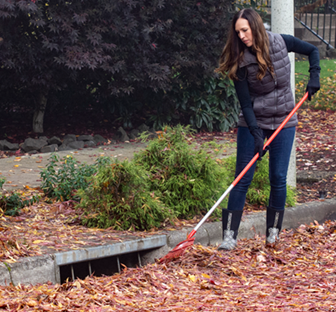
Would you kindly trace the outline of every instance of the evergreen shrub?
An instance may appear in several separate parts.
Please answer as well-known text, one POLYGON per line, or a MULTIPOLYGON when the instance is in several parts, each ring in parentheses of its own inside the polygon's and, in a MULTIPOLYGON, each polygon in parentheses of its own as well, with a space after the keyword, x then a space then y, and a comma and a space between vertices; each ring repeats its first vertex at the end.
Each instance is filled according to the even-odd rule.
POLYGON ((48 197, 63 201, 73 199, 78 199, 76 194, 77 190, 86 188, 89 183, 89 178, 97 172, 100 167, 104 166, 113 161, 108 157, 98 157, 94 165, 82 164, 78 164, 76 159, 70 155, 65 156, 61 159, 56 153, 51 155, 48 163, 45 169, 41 170, 40 175, 42 180, 41 187, 43 191, 48 197))
MULTIPOLYGON (((210 155, 207 149, 201 147, 197 148, 195 143, 190 142, 192 131, 191 126, 183 127, 179 125, 173 128, 167 126, 158 139, 150 141, 146 149, 135 155, 134 161, 137 165, 141 165, 148 171, 151 176, 151 190, 158 190, 161 195, 161 201, 168 207, 174 211, 177 217, 182 218, 191 218, 198 214, 206 212, 209 207, 211 207, 220 196, 221 191, 227 187, 229 182, 226 178, 226 168, 218 165, 214 155, 210 155)), ((218 210, 213 215, 219 216, 218 210)))
POLYGON ((163 205, 157 192, 150 190, 149 176, 145 170, 140 166, 126 160, 121 163, 117 162, 100 168, 97 174, 93 177, 92 182, 88 188, 84 190, 79 190, 78 195, 82 198, 77 207, 84 208, 85 214, 83 220, 83 224, 91 227, 107 228, 111 227, 117 230, 148 230, 154 227, 160 226, 162 222, 175 215, 163 205))

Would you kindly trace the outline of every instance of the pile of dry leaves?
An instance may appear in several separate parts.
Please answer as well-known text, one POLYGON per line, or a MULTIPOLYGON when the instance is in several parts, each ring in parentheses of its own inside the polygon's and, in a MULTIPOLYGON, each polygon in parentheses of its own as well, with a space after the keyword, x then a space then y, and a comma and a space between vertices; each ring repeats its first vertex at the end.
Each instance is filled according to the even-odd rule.
POLYGON ((237 249, 229 252, 221 252, 213 247, 193 246, 173 262, 149 264, 141 268, 125 268, 122 273, 107 277, 89 277, 84 280, 77 280, 59 285, 48 284, 33 286, 0 286, 0 309, 15 311, 293 311, 336 311, 336 268, 335 264, 336 252, 336 221, 323 224, 302 225, 298 229, 281 233, 281 242, 274 248, 265 248, 263 240, 259 238, 239 241, 237 249))

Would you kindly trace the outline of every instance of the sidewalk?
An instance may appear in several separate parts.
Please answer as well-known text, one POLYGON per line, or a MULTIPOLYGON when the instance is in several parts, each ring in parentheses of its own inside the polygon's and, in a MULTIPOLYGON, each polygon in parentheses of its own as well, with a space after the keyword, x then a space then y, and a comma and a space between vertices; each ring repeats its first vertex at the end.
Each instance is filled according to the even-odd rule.
MULTIPOLYGON (((38 187, 41 183, 40 172, 48 163, 51 153, 41 153, 26 156, 2 158, 0 160, 0 177, 4 177, 7 181, 3 187, 3 191, 13 191, 23 189, 27 186, 32 187, 38 187)), ((56 154, 61 158, 71 154, 79 163, 93 164, 99 156, 108 156, 117 158, 120 160, 133 157, 134 153, 138 152, 146 147, 146 143, 125 143, 103 146, 96 148, 86 148, 81 150, 61 151, 56 154)))
MULTIPOLYGON (((50 282, 55 283, 61 283, 66 273, 69 278, 77 276, 75 271, 82 265, 88 266, 90 271, 97 271, 100 267, 91 268, 95 261, 99 261, 99 267, 112 266, 111 259, 117 258, 118 265, 116 269, 120 270, 120 265, 135 259, 141 265, 152 262, 166 254, 179 243, 185 239, 194 225, 182 227, 173 231, 160 231, 153 233, 142 232, 133 234, 121 233, 117 235, 113 233, 109 235, 111 239, 102 238, 92 235, 88 236, 85 246, 81 247, 77 245, 69 246, 69 250, 54 250, 44 249, 45 253, 39 256, 20 258, 17 262, 7 263, 0 262, 0 286, 12 282, 16 284, 34 284, 50 282), (101 262, 105 259, 109 259, 107 263, 101 262), (68 269, 68 273, 63 272, 68 269)), ((40 170, 47 164, 50 154, 38 154, 33 156, 13 157, 0 159, 0 168, 1 176, 6 178, 8 182, 3 187, 7 190, 16 190, 24 188, 25 186, 36 187, 40 186, 40 170)), ((327 220, 336 218, 336 199, 330 199, 311 202, 286 209, 283 228, 295 228, 302 224, 308 224, 315 221, 321 223, 327 220)), ((133 157, 134 153, 146 147, 145 143, 122 143, 122 144, 106 146, 100 148, 69 151, 58 153, 61 158, 67 155, 72 155, 81 163, 92 164, 100 155, 116 157, 121 160, 133 157)), ((264 235, 265 229, 265 212, 259 212, 244 215, 240 226, 239 239, 250 238, 257 234, 264 235)), ((215 245, 221 242, 222 233, 221 222, 207 222, 197 231, 195 243, 206 245, 215 245)), ((222 157, 234 152, 234 148, 222 153, 222 157)), ((0 230, 5 231, 0 225, 0 230)))

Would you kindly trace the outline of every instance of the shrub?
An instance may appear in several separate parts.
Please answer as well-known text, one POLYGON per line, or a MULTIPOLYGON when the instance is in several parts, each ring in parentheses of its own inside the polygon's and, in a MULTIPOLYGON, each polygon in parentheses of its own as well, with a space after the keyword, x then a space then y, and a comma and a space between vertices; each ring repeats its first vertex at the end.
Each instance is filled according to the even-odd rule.
POLYGON ((176 99, 177 107, 182 111, 184 115, 188 116, 190 125, 195 129, 205 129, 211 132, 215 130, 223 132, 228 131, 238 120, 240 108, 233 82, 227 78, 212 77, 208 77, 199 88, 187 89, 183 90, 182 98, 176 99))
MULTIPOLYGON (((8 194, 1 194, 0 197, 0 215, 4 214, 6 215, 13 216, 18 215, 20 211, 23 207, 28 206, 39 201, 39 196, 34 195, 30 197, 25 198, 17 193, 13 192, 12 192, 8 194)), ((6 178, 0 178, 0 188, 2 188, 4 183, 6 182, 6 178)))
POLYGON ((96 176, 92 177, 92 182, 88 188, 84 190, 79 190, 78 195, 82 198, 77 207, 83 208, 85 212, 85 216, 82 220, 83 224, 92 227, 108 228, 110 227, 119 230, 148 230, 154 227, 160 226, 163 221, 167 219, 174 218, 174 212, 164 206, 160 200, 158 193, 150 190, 150 186, 148 174, 141 166, 136 166, 134 163, 126 161, 112 164, 100 168, 96 176))
MULTIPOLYGON (((225 167, 219 166, 213 155, 208 154, 207 149, 201 147, 196 150, 196 145, 190 143, 192 131, 189 125, 184 128, 180 125, 173 128, 168 127, 161 133, 160 138, 150 141, 146 149, 136 154, 134 160, 138 166, 142 166, 148 171, 151 177, 150 182, 152 191, 156 190, 160 192, 161 196, 161 201, 168 207, 174 211, 179 218, 191 218, 196 215, 204 212, 214 204, 223 189, 228 186, 228 181, 226 178, 225 167)), ((218 210, 214 215, 219 216, 218 210)))
POLYGON ((4 183, 6 182, 6 179, 2 178, 0 178, 0 188, 2 188, 4 183))
POLYGON ((77 190, 86 188, 89 184, 88 179, 99 170, 97 169, 112 161, 107 157, 99 157, 94 165, 81 164, 77 164, 76 159, 71 156, 66 156, 61 159, 57 154, 53 154, 50 158, 46 168, 41 171, 40 174, 42 180, 41 187, 44 192, 48 197, 57 199, 63 201, 73 199, 79 199, 76 195, 77 190))
POLYGON ((22 208, 33 204, 38 202, 39 200, 39 196, 34 195, 29 198, 23 198, 17 193, 13 192, 8 195, 1 195, 0 198, 0 210, 3 214, 7 215, 12 216, 18 215, 20 211, 22 208))

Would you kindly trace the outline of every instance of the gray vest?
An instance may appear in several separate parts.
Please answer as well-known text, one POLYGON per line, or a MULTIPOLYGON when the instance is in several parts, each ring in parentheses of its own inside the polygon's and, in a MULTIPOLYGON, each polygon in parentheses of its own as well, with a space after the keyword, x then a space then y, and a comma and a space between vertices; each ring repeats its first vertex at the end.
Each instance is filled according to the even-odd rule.
MULTIPOLYGON (((296 104, 291 90, 290 75, 290 62, 286 45, 281 35, 269 32, 267 32, 269 37, 270 47, 270 56, 274 69, 275 76, 274 79, 268 70, 262 80, 257 80, 258 64, 256 58, 247 48, 244 52, 243 61, 239 64, 239 68, 246 67, 247 73, 247 79, 254 112, 257 120, 258 126, 263 129, 275 130, 292 110, 296 104)), ((296 126, 298 124, 296 113, 288 122, 284 128, 296 126)), ((242 114, 241 114, 237 125, 247 127, 247 125, 242 114)))

